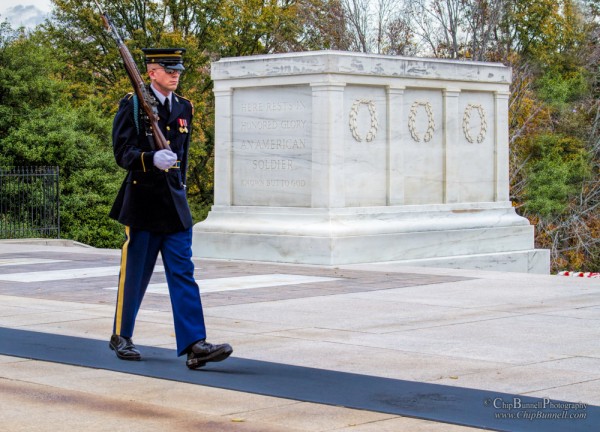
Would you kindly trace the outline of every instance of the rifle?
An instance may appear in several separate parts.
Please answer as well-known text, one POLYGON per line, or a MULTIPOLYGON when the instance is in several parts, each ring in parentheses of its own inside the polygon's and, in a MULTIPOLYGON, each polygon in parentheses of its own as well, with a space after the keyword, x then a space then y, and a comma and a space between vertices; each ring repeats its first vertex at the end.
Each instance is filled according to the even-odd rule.
POLYGON ((116 42, 127 73, 136 94, 140 102, 150 127, 146 129, 146 135, 148 136, 150 143, 154 143, 159 149, 163 149, 172 150, 158 125, 159 117, 157 107, 158 103, 156 99, 148 90, 133 58, 130 52, 120 36, 114 24, 107 14, 102 8, 100 4, 95 0, 96 4, 100 10, 106 28, 116 42))

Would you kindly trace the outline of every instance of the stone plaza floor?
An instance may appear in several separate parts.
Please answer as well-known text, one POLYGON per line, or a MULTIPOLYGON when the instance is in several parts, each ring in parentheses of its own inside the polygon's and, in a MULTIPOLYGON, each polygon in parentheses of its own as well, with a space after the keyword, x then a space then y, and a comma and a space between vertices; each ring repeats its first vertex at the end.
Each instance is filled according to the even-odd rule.
POLYGON ((196 371, 187 370, 184 358, 177 358, 169 297, 162 268, 159 262, 138 317, 134 339, 144 357, 140 363, 119 361, 107 347, 112 328, 120 251, 90 248, 67 241, 0 241, 0 431, 165 431, 460 431, 483 430, 530 431, 593 431, 600 425, 600 280, 594 279, 453 269, 406 267, 388 263, 330 267, 195 259, 210 343, 228 342, 235 348, 231 358, 196 371))

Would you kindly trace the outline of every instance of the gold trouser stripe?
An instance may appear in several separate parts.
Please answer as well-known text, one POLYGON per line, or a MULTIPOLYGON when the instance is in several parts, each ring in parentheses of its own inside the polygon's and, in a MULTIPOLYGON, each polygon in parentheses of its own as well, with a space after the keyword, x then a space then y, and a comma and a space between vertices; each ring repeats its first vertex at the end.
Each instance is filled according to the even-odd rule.
POLYGON ((143 169, 143 172, 146 172, 146 169, 143 156, 144 156, 144 152, 142 152, 141 157, 141 161, 143 169))
POLYGON ((126 271, 127 259, 128 251, 128 247, 130 240, 130 229, 127 225, 125 228, 126 240, 122 248, 122 252, 120 269, 120 273, 118 289, 117 305, 116 309, 115 332, 117 335, 121 335, 121 329, 123 306, 124 291, 125 287, 126 271))

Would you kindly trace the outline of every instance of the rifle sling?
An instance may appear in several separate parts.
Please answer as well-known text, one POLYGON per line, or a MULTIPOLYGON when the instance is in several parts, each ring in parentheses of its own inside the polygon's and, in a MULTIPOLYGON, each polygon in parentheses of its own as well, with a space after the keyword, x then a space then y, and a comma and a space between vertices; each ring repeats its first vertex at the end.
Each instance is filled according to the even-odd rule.
POLYGON ((150 122, 146 115, 142 114, 139 108, 139 100, 137 94, 134 93, 133 98, 133 107, 134 111, 133 115, 136 128, 138 135, 140 134, 140 118, 143 117, 144 123, 144 127, 146 134, 148 140, 153 150, 156 150, 156 147, 153 134, 152 134, 151 130, 150 122))

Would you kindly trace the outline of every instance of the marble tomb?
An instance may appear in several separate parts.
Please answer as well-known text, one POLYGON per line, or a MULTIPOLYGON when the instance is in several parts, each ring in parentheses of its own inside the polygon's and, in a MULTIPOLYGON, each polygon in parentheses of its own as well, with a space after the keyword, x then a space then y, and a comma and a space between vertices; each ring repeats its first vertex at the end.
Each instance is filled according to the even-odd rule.
POLYGON ((397 261, 412 265, 549 273, 549 251, 534 248, 534 228, 526 219, 517 215, 509 199, 508 105, 511 69, 499 64, 374 55, 332 51, 321 51, 221 59, 211 65, 216 107, 214 204, 207 218, 194 226, 193 252, 196 257, 328 265, 397 261))

